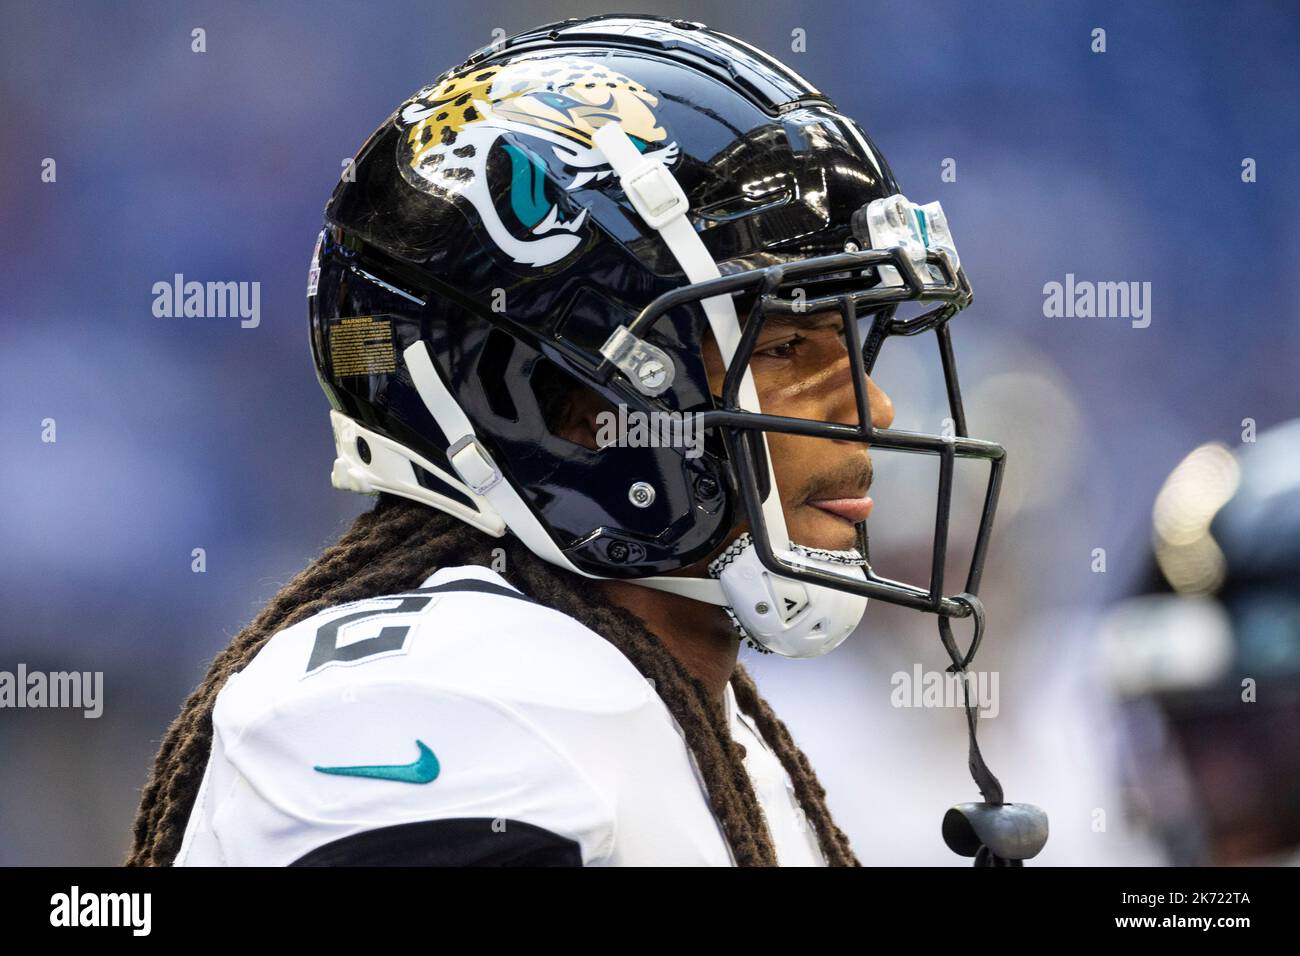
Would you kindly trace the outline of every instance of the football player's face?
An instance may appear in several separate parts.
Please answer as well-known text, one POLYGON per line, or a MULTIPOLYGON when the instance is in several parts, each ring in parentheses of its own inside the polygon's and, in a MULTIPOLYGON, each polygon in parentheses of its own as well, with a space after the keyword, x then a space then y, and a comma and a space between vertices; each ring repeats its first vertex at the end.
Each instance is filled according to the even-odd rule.
MULTIPOLYGON (((839 312, 769 317, 757 341, 750 364, 763 413, 853 425, 859 424, 850 363, 839 312)), ((856 545, 855 523, 871 512, 872 500, 866 496, 872 477, 871 459, 865 443, 768 432, 766 436, 791 540, 807 546, 840 550, 856 545)), ((888 428, 895 416, 891 400, 874 382, 869 382, 869 401, 873 427, 888 428)), ((704 344, 704 356, 713 392, 720 395, 725 371, 715 343, 710 336, 704 344)))

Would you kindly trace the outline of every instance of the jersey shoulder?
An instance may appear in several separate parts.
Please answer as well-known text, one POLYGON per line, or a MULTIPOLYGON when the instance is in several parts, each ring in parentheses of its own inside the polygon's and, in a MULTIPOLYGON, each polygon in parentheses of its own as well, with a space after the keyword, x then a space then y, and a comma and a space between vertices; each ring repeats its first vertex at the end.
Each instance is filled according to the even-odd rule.
POLYGON ((531 600, 493 570, 476 565, 441 569, 412 590, 360 600, 326 609, 277 633, 223 689, 218 702, 228 726, 304 699, 354 696, 361 687, 372 685, 423 687, 450 694, 489 698, 507 706, 556 708, 591 713, 610 713, 643 707, 653 696, 653 688, 620 651, 599 635, 567 615, 531 600))
POLYGON ((625 749, 626 729, 668 720, 651 686, 616 648, 573 618, 531 601, 492 570, 469 566, 441 570, 413 590, 333 606, 278 633, 221 689, 214 709, 212 757, 183 847, 183 860, 280 865, 306 859, 319 852, 332 859, 339 845, 365 860, 394 846, 459 848, 477 860, 509 855, 535 860, 541 836, 588 865, 608 858, 616 842, 618 786, 610 785, 608 764, 625 749))

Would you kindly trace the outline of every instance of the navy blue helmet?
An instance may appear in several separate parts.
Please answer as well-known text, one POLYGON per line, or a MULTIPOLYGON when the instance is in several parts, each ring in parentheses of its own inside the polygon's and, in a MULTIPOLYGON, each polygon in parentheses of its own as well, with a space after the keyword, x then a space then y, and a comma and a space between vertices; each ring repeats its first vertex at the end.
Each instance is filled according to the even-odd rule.
POLYGON ((799 657, 824 653, 853 631, 870 596, 947 616, 971 614, 1005 458, 1001 445, 968 438, 946 322, 972 299, 941 208, 906 201, 882 155, 858 124, 796 72, 743 42, 687 21, 611 15, 544 26, 481 49, 408 99, 368 138, 328 204, 308 283, 312 345, 320 381, 332 404, 338 454, 332 480, 343 489, 400 494, 452 513, 491 534, 514 533, 540 557, 586 576, 629 579, 729 608, 744 633, 768 650, 799 657), (889 580, 872 571, 865 520, 854 552, 822 552, 789 539, 771 474, 764 435, 775 431, 843 440, 934 456, 940 471, 933 570, 925 585, 889 580), (763 414, 747 368, 764 319, 793 311, 838 312, 853 363, 858 425, 763 414), (875 357, 890 335, 936 334, 957 434, 942 436, 873 428, 866 383, 875 357), (698 416, 704 438, 696 454, 679 443, 586 447, 562 436, 556 422, 574 389, 585 389, 611 408, 698 416), (954 459, 988 460, 989 481, 969 575, 961 588, 945 593, 942 573, 954 459), (729 370, 719 394, 709 385, 701 345, 711 332, 729 370), (709 579, 671 574, 727 553, 709 579), (906 320, 895 311, 902 302, 922 302, 906 320))

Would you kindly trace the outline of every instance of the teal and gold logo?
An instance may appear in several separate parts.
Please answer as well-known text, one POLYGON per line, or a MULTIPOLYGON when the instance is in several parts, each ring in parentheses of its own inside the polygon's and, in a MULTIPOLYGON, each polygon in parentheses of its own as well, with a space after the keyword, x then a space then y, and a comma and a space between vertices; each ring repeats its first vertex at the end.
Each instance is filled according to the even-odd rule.
POLYGON ((679 152, 656 117, 658 98, 641 85, 605 64, 555 52, 522 57, 505 64, 483 65, 453 75, 413 96, 399 111, 398 165, 404 178, 417 189, 470 203, 491 242, 517 263, 541 267, 558 261, 578 247, 587 212, 574 193, 608 180, 613 171, 592 136, 605 123, 617 122, 641 152, 671 166, 679 152), (506 159, 489 167, 494 155, 506 159), (489 184, 489 169, 497 179, 489 184))

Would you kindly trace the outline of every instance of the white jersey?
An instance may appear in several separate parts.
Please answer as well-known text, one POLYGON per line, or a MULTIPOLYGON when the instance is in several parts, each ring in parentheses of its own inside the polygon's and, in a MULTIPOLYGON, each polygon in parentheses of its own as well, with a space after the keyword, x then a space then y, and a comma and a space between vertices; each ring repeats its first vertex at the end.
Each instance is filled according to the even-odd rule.
MULTIPOLYGON (((323 611, 276 634, 244 669, 226 682, 214 706, 212 751, 175 865, 268 865, 388 862, 411 864, 518 863, 588 865, 734 865, 734 861, 680 727, 651 685, 616 647, 564 613, 533 603, 489 568, 468 566, 440 570, 413 591, 358 601, 323 611)), ((782 765, 747 716, 741 714, 728 684, 725 703, 733 738, 745 746, 745 764, 769 825, 780 865, 826 864, 782 765)))

